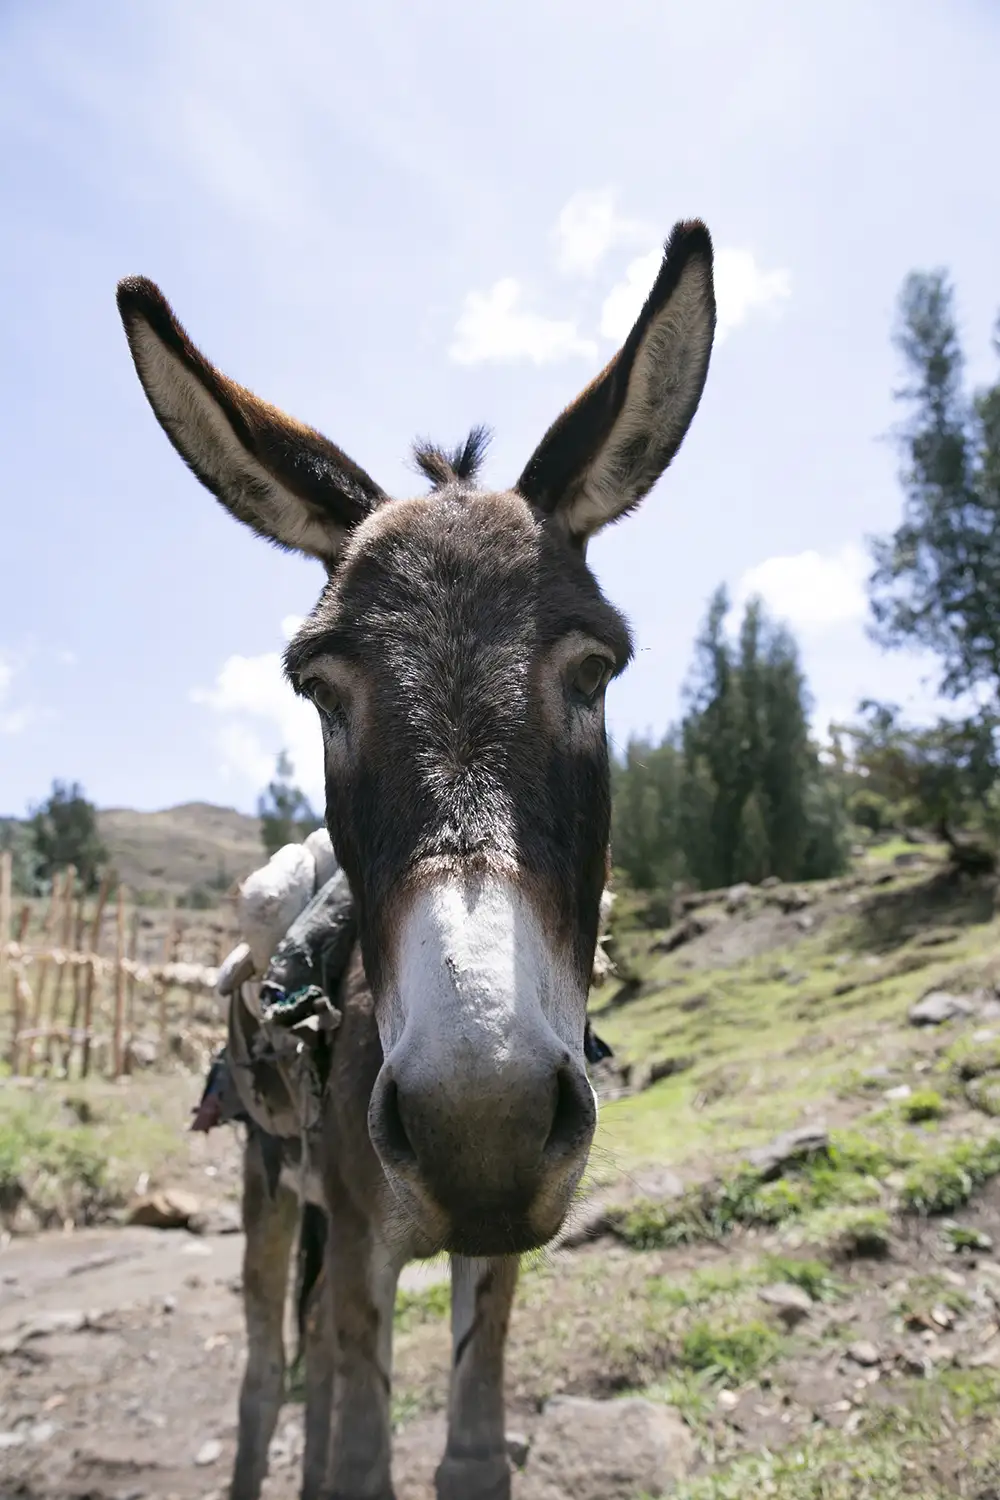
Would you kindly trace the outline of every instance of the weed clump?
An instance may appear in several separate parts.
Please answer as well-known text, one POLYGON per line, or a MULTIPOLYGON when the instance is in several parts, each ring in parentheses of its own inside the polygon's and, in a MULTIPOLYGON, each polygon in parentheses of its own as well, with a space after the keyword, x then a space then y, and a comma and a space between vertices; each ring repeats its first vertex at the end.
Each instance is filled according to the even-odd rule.
POLYGON ((448 1314, 450 1307, 450 1286, 445 1282, 440 1282, 419 1291, 411 1292, 401 1288, 398 1292, 395 1308, 395 1325, 398 1331, 407 1331, 414 1326, 443 1318, 448 1314))
POLYGON ((767 1324, 757 1320, 734 1326, 721 1325, 703 1320, 694 1324, 683 1336, 679 1353, 679 1362, 689 1370, 705 1373, 708 1378, 738 1385, 755 1378, 777 1353, 782 1341, 767 1324))
POLYGON ((948 1213, 964 1206, 979 1187, 1000 1172, 1000 1135, 982 1141, 960 1141, 947 1152, 927 1158, 913 1166, 907 1174, 901 1190, 901 1202, 905 1211, 925 1216, 948 1213))
POLYGON ((965 1097, 974 1108, 991 1117, 1000 1117, 1000 1075, 986 1075, 972 1080, 965 1086, 965 1097))
POLYGON ((741 1168, 731 1176, 670 1201, 638 1200, 610 1226, 618 1238, 637 1250, 654 1250, 705 1240, 719 1240, 738 1228, 773 1228, 831 1206, 877 1204, 881 1191, 879 1180, 891 1170, 892 1162, 883 1148, 858 1133, 844 1132, 833 1137, 829 1145, 805 1160, 788 1164, 783 1175, 772 1182, 750 1167, 741 1168))
POLYGON ((976 1042, 970 1038, 962 1038, 951 1047, 946 1056, 946 1063, 953 1076, 962 1084, 1000 1070, 1000 1037, 991 1037, 976 1042))
POLYGON ((831 1301, 841 1295, 843 1289, 825 1262, 813 1259, 799 1259, 791 1256, 769 1255, 764 1258, 762 1268, 768 1280, 794 1285, 804 1291, 816 1302, 831 1301))
POLYGON ((891 1218, 887 1211, 878 1207, 847 1206, 823 1210, 810 1218, 808 1226, 808 1236, 814 1243, 828 1246, 831 1254, 843 1260, 868 1258, 880 1259, 889 1255, 891 1248, 891 1218))
POLYGON ((911 1123, 922 1123, 941 1119, 946 1109, 943 1099, 937 1091, 930 1089, 917 1090, 902 1103, 902 1112, 906 1120, 911 1123))
POLYGON ((109 1183, 106 1156, 92 1135, 80 1127, 55 1128, 40 1125, 25 1113, 15 1113, 0 1123, 0 1225, 10 1226, 24 1207, 40 1228, 54 1227, 68 1221, 85 1226, 101 1221, 122 1200, 109 1183))

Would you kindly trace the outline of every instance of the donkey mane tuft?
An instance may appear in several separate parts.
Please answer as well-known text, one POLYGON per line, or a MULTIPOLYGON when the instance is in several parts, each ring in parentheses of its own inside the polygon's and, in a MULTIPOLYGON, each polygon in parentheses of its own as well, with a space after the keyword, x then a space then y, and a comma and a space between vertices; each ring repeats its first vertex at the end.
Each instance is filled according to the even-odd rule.
POLYGON ((492 436, 490 429, 477 424, 470 432, 462 444, 449 451, 439 446, 420 439, 414 444, 413 455, 417 467, 431 483, 435 490, 453 483, 472 483, 476 480, 492 436))

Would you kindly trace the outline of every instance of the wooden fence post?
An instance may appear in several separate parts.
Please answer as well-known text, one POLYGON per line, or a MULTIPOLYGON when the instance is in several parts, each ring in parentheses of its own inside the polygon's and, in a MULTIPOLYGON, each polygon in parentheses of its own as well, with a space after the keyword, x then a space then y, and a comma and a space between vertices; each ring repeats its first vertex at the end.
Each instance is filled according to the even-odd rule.
POLYGON ((12 1009, 13 1025, 10 1067, 13 1076, 17 1076, 18 1072, 20 1051, 20 1033, 28 1017, 28 1009, 30 1002, 30 990, 23 978, 24 950, 32 913, 30 902, 22 906, 15 940, 21 950, 19 965, 13 972, 13 1004, 12 1009))
POLYGON ((125 961, 126 953, 126 923, 125 888, 119 883, 117 893, 116 954, 115 991, 113 1033, 113 1076, 115 1080, 122 1076, 124 1069, 123 1034, 126 987, 125 961))
MULTIPOLYGON (((63 1070, 68 1078, 70 1072, 75 1034, 79 1027, 83 993, 86 977, 84 963, 74 963, 72 981, 72 1006, 64 1044, 63 1061, 63 1070)), ((81 891, 77 904, 74 932, 74 949, 77 954, 83 954, 85 950, 86 918, 86 895, 81 891)))
MULTIPOLYGON (((161 980, 158 988, 159 1030, 159 1051, 161 1058, 166 1059, 168 1026, 168 986, 161 980)), ((161 961, 161 967, 174 961, 179 940, 179 925, 177 915, 173 911, 164 942, 161 961)))
POLYGON ((49 1019, 49 1034, 45 1041, 44 1052, 47 1063, 51 1066, 55 1051, 54 1033, 58 1026, 61 995, 66 971, 69 961, 68 955, 72 951, 74 907, 73 902, 76 877, 75 867, 70 865, 66 871, 63 895, 63 909, 60 936, 60 945, 63 955, 63 962, 57 966, 56 978, 49 1019))
POLYGON ((130 925, 127 955, 131 965, 127 978, 125 1027, 126 1035, 124 1065, 126 1073, 131 1073, 133 1053, 132 1046, 134 1041, 136 978, 135 967, 138 962, 138 952, 140 921, 139 907, 134 905, 130 925))
POLYGON ((83 1031, 81 1065, 81 1077, 88 1077, 89 1071, 94 989, 96 977, 96 966, 94 961, 98 953, 104 909, 110 892, 111 874, 107 872, 102 879, 90 936, 89 949, 90 961, 88 965, 84 999, 83 1031))
MULTIPOLYGON (((43 952, 40 960, 31 1019, 31 1030, 35 1033, 39 1032, 43 1025, 45 988, 51 963, 50 943, 61 901, 63 885, 61 871, 53 874, 49 905, 43 924, 41 940, 43 952)), ((26 1062, 26 1071, 30 1073, 34 1071, 35 1039, 34 1035, 29 1041, 26 1062)))
MULTIPOLYGON (((7 946, 11 940, 13 857, 11 850, 5 850, 0 856, 0 1006, 7 999, 8 977, 11 971, 7 953, 7 946)), ((18 1005, 16 1000, 11 1007, 14 1029, 12 1035, 10 1052, 12 1071, 17 1049, 18 1017, 18 1005)))

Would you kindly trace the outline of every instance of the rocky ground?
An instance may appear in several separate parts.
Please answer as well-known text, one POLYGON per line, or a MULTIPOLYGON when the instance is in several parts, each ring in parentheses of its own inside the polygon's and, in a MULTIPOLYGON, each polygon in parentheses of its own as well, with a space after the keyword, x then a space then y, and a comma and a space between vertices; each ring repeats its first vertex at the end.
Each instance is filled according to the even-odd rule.
MULTIPOLYGON (((817 887, 732 891, 666 915, 635 899, 620 904, 614 947, 620 977, 596 995, 596 1026, 617 1052, 599 1082, 605 1101, 589 1192, 559 1244, 525 1268, 510 1341, 507 1386, 516 1500, 632 1500, 669 1493, 681 1500, 734 1500, 754 1492, 784 1500, 997 1500, 1000 1495, 1000 1259, 1000 929, 991 888, 951 880, 929 855, 890 850, 846 880, 817 887)), ((52 1500, 223 1495, 229 1477, 242 1349, 239 1236, 234 1225, 238 1143, 228 1133, 196 1140, 180 1132, 198 1080, 181 1074, 124 1088, 0 1090, 0 1209, 8 1226, 0 1264, 0 1495, 52 1500), (121 1226, 142 1196, 171 1187, 181 1229, 121 1226), (24 1235, 45 1208, 77 1228, 24 1235), (55 1149, 71 1115, 75 1158, 55 1149), (36 1120, 30 1170, 23 1144, 36 1120)), ((427 1500, 441 1448, 448 1354, 446 1266, 410 1268, 397 1314, 396 1457, 398 1500, 427 1500)), ((297 1493, 302 1407, 290 1398, 278 1427, 267 1494, 277 1500, 297 1493)))

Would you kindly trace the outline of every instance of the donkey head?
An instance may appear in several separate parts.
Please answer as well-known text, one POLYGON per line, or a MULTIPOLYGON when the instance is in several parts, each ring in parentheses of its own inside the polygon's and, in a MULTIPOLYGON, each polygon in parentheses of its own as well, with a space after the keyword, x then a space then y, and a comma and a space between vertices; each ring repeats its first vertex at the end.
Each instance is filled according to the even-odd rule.
POLYGON ((604 597, 584 558, 589 537, 637 505, 672 460, 697 409, 707 372, 715 324, 711 240, 696 220, 674 228, 651 293, 621 351, 546 433, 512 490, 487 494, 475 482, 485 438, 479 430, 453 454, 425 446, 416 455, 432 491, 415 499, 392 499, 336 446, 224 377, 193 346, 158 289, 144 278, 122 281, 117 298, 138 374, 156 416, 182 458, 233 515, 273 543, 320 559, 329 574, 321 598, 285 654, 288 679, 317 707, 325 748, 328 827, 355 897, 366 974, 372 989, 384 1063, 369 1104, 370 1137, 401 1207, 443 1248, 474 1255, 522 1251, 546 1242, 560 1227, 586 1162, 597 1117, 584 1059, 585 1010, 608 860, 610 801, 603 695, 632 654, 628 627, 604 597))

